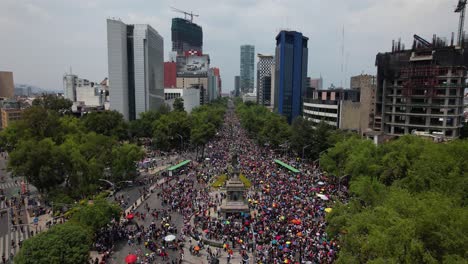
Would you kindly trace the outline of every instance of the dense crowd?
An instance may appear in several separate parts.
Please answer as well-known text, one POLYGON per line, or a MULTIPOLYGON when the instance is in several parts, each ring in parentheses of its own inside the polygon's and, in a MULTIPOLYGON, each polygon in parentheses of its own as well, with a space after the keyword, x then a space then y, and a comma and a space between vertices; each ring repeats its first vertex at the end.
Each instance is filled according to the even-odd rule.
POLYGON ((341 199, 346 199, 346 187, 342 186, 339 191, 336 185, 329 183, 329 179, 312 164, 305 163, 291 155, 278 153, 267 147, 261 147, 251 141, 246 133, 240 126, 237 118, 232 112, 227 114, 224 125, 216 139, 209 144, 208 155, 211 169, 210 174, 219 175, 225 172, 233 152, 238 152, 240 172, 250 179, 253 187, 246 195, 252 213, 238 216, 231 215, 226 219, 211 217, 209 208, 205 207, 198 227, 202 230, 206 238, 223 242, 225 249, 234 248, 255 252, 256 258, 259 263, 293 263, 298 260, 313 263, 331 263, 335 259, 339 246, 336 240, 327 236, 325 219, 326 211, 331 210, 332 200, 341 199), (279 159, 298 169, 300 173, 293 173, 275 163, 274 159, 279 159))
MULTIPOLYGON (((333 263, 340 246, 335 239, 327 236, 325 217, 335 200, 345 200, 347 196, 347 187, 332 184, 330 179, 312 164, 304 162, 291 154, 276 152, 267 146, 259 146, 250 140, 233 111, 228 111, 225 117, 225 123, 214 138, 207 144, 204 159, 193 162, 184 169, 185 177, 176 177, 156 187, 158 197, 164 210, 157 211, 145 205, 143 209, 137 209, 132 213, 139 219, 152 217, 152 224, 148 227, 133 225, 132 230, 127 223, 116 223, 101 231, 95 247, 103 251, 109 251, 115 240, 127 239, 129 245, 138 245, 143 244, 154 253, 149 255, 139 254, 139 263, 171 263, 166 254, 169 248, 179 251, 178 258, 172 259, 172 263, 180 263, 184 257, 182 243, 188 243, 192 254, 197 254, 205 248, 207 253, 214 258, 220 256, 220 250, 212 250, 201 242, 200 237, 221 243, 229 262, 234 250, 239 250, 244 262, 248 263, 250 254, 254 256, 257 263, 333 263), (221 217, 220 206, 227 195, 218 191, 212 191, 208 185, 215 177, 232 172, 230 165, 234 153, 237 153, 239 172, 245 175, 252 183, 252 187, 244 194, 251 212, 231 215, 226 218, 221 217), (293 173, 275 163, 276 158, 298 169, 300 173, 293 173), (183 225, 177 227, 171 220, 171 213, 179 213, 183 219, 183 225), (170 234, 176 234, 176 239, 169 244, 164 241, 164 237, 170 234)), ((120 197, 121 203, 125 203, 125 197, 120 197)), ((152 160, 146 161, 153 167, 152 160)))

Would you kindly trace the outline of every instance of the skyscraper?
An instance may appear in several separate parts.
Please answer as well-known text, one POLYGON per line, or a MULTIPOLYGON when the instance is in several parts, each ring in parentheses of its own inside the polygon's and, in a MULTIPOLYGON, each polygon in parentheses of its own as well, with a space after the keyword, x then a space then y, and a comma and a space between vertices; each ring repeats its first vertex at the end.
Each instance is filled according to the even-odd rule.
POLYGON ((302 33, 294 31, 286 31, 282 30, 276 37, 276 45, 275 80, 275 98, 274 107, 278 112, 286 117, 289 123, 290 123, 298 116, 302 114, 302 98, 306 83, 308 58, 308 50, 307 46, 308 38, 302 35, 302 33))
POLYGON ((240 76, 235 76, 235 89, 234 96, 239 97, 240 95, 240 76))
POLYGON ((257 103, 267 106, 271 106, 271 69, 274 64, 274 56, 270 55, 257 54, 258 58, 257 67, 257 103))
POLYGON ((119 20, 107 19, 107 26, 108 50, 108 62, 110 89, 110 109, 118 111, 123 114, 125 119, 132 120, 137 119, 140 113, 152 109, 158 109, 164 102, 164 89, 163 85, 164 77, 163 50, 163 39, 156 30, 147 24, 127 25, 119 20))
POLYGON ((242 45, 240 48, 241 53, 240 54, 240 89, 242 93, 246 93, 253 92, 254 88, 254 61, 255 47, 252 45, 242 45))
POLYGON ((173 18, 172 21, 171 31, 172 33, 172 51, 176 51, 178 55, 183 55, 186 51, 193 50, 198 51, 202 53, 203 40, 203 36, 202 27, 188 20, 181 18, 173 18))

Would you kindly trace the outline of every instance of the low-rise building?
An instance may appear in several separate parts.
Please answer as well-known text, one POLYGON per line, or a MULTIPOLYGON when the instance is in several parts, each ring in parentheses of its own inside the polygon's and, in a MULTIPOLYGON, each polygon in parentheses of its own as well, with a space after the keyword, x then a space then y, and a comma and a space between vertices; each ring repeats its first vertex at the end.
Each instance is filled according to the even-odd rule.
POLYGON ((303 104, 303 117, 308 119, 317 124, 323 121, 329 125, 336 128, 359 131, 359 122, 356 122, 359 117, 359 101, 360 93, 358 90, 344 89, 331 89, 327 90, 319 90, 314 92, 313 98, 305 98, 303 104), (344 122, 343 118, 349 119, 344 122))
POLYGON ((256 104, 257 100, 257 94, 255 90, 254 92, 250 93, 246 93, 242 95, 242 99, 244 103, 247 102, 255 102, 256 104))
POLYGON ((354 131, 361 135, 370 131, 373 126, 373 117, 375 110, 375 76, 369 75, 358 75, 351 78, 351 89, 335 88, 312 90, 312 98, 305 98, 303 105, 303 117, 307 118, 317 124, 322 121, 336 128, 354 131))
POLYGON ((195 108, 199 106, 200 106, 200 91, 201 90, 192 88, 193 89, 171 88, 165 88, 165 103, 169 105, 172 110, 173 108, 173 104, 176 98, 182 98, 184 102, 184 107, 185 111, 189 113, 195 108))
POLYGON ((108 87, 108 80, 106 77, 101 83, 96 82, 92 82, 86 79, 78 78, 77 75, 70 74, 66 74, 63 78, 64 86, 64 97, 72 101, 73 102, 72 111, 75 112, 79 112, 83 109, 91 107, 92 108, 102 108, 107 100, 108 94, 109 94, 108 87))
POLYGON ((23 109, 21 107, 21 103, 14 99, 5 99, 7 100, 2 100, 0 101, 1 113, 1 130, 9 126, 13 121, 20 120, 22 116, 23 109))
POLYGON ((1 117, 2 129, 4 129, 8 127, 13 121, 20 120, 22 117, 23 109, 1 109, 1 117))

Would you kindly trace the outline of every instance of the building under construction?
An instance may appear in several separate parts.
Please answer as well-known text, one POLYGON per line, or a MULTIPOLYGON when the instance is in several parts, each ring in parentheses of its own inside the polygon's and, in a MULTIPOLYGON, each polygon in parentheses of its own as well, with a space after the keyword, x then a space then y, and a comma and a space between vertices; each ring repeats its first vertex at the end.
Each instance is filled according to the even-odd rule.
POLYGON ((462 38, 455 46, 453 33, 450 44, 434 35, 431 43, 414 34, 413 48, 405 50, 400 40, 392 44, 392 52, 380 53, 376 56, 377 75, 376 112, 374 119, 374 130, 383 132, 385 135, 396 136, 407 134, 423 134, 442 139, 458 138, 463 118, 463 95, 467 73, 468 59, 468 54, 464 48, 468 46, 467 38, 462 38))
POLYGON ((203 36, 202 27, 196 24, 189 20, 181 18, 173 18, 171 30, 172 34, 172 51, 176 51, 178 55, 184 54, 184 52, 192 50, 202 52, 203 40, 203 36))

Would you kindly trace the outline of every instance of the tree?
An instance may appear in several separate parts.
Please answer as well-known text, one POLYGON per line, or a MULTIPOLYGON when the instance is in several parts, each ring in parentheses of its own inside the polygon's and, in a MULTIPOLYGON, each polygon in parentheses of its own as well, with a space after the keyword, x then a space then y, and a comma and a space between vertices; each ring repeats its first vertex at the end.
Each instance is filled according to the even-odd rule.
POLYGON ((341 234, 339 257, 336 263, 463 263, 466 252, 465 248, 468 238, 458 235, 466 233, 468 212, 466 208, 467 179, 468 163, 468 141, 461 140, 443 144, 438 144, 413 136, 405 136, 376 147, 370 141, 351 137, 337 143, 322 156, 321 163, 323 169, 334 175, 350 174, 350 201, 346 204, 338 204, 327 217, 327 230, 332 237, 341 234))
MULTIPOLYGON (((131 137, 136 138, 143 138, 141 137, 151 138, 153 135, 153 130, 154 122, 160 118, 163 114, 159 111, 151 110, 149 111, 140 113, 140 118, 136 120, 131 121, 129 124, 129 133, 131 137)), ((164 107, 162 111, 165 111, 164 107)))
POLYGON ((171 111, 170 106, 165 103, 164 103, 158 108, 157 112, 158 112, 162 115, 164 115, 170 113, 171 111))
POLYGON ((10 153, 9 167, 10 167, 15 175, 24 175, 28 181, 36 187, 42 192, 46 192, 60 184, 64 181, 65 169, 63 165, 66 163, 64 154, 58 146, 50 138, 46 138, 39 141, 33 139, 21 141, 13 152, 10 153))
POLYGON ((124 144, 116 146, 112 149, 111 158, 112 159, 111 170, 112 176, 110 181, 115 183, 120 181, 129 180, 133 180, 137 176, 137 172, 136 167, 137 161, 141 160, 144 156, 144 152, 141 148, 137 146, 132 144, 124 143, 124 144))
POLYGON ((81 225, 70 223, 63 223, 65 224, 56 225, 46 232, 40 233, 24 241, 19 253, 14 257, 14 262, 20 264, 34 263, 41 264, 65 264, 88 263, 90 246, 92 242, 92 235, 89 229, 86 228, 81 225))
POLYGON ((84 126, 87 130, 102 134, 108 136, 114 137, 120 140, 126 139, 128 135, 127 134, 127 124, 124 119, 123 115, 116 111, 104 111, 102 112, 93 112, 86 115, 83 119, 84 126))
MULTIPOLYGON (((361 207, 361 210, 353 212, 350 206, 342 206, 335 208, 328 218, 328 230, 334 232, 340 230, 346 234, 342 237, 340 253, 336 263, 441 263, 448 259, 463 259, 465 252, 465 246, 468 241, 467 237, 462 235, 466 226, 465 220, 468 215, 467 211, 454 205, 451 198, 434 193, 427 193, 420 195, 413 195, 404 189, 391 188, 386 195, 373 202, 374 206, 361 207)), ((380 188, 385 188, 382 184, 380 188)))
POLYGON ((23 112, 22 120, 18 121, 20 122, 19 126, 26 130, 22 135, 29 138, 32 137, 38 139, 38 140, 49 137, 51 138, 55 138, 60 128, 59 115, 55 112, 46 109, 40 106, 34 106, 27 109, 23 112))
POLYGON ((190 138, 193 145, 197 147, 197 157, 198 155, 198 151, 200 147, 202 148, 201 155, 202 158, 204 155, 205 144, 216 134, 216 130, 214 125, 211 123, 202 122, 202 120, 200 119, 196 119, 192 128, 190 138))
POLYGON ((182 147, 181 140, 178 135, 182 136, 183 139, 189 139, 191 126, 189 117, 186 112, 181 112, 175 111, 161 117, 161 118, 154 122, 153 133, 153 141, 158 149, 167 150, 173 148, 177 146, 182 147))
POLYGON ((293 121, 291 125, 291 133, 290 140, 291 148, 297 152, 295 153, 302 153, 303 149, 305 157, 309 156, 313 148, 316 148, 313 137, 314 137, 315 130, 313 126, 312 122, 299 116, 295 119, 293 121), (303 147, 308 146, 307 149, 303 147))
POLYGON ((274 148, 276 148, 290 138, 290 127, 284 117, 272 113, 265 116, 264 125, 259 132, 258 137, 257 137, 260 144, 268 143, 274 148))
POLYGON ((173 105, 174 112, 175 111, 185 111, 184 106, 184 99, 180 97, 176 98, 175 99, 173 105))
POLYGON ((70 100, 56 95, 50 94, 43 94, 43 95, 33 100, 32 105, 35 106, 39 106, 44 108, 44 109, 53 111, 62 115, 71 113, 71 108, 73 104, 74 103, 70 100))
POLYGON ((89 133, 70 136, 67 139, 60 147, 65 158, 64 167, 66 171, 66 186, 70 194, 74 197, 85 197, 96 192, 99 186, 99 178, 102 178, 106 167, 110 167, 112 162, 112 150, 114 146, 118 146, 116 141, 109 137, 91 132, 89 133))
POLYGON ((119 206, 115 204, 109 202, 104 199, 98 199, 94 200, 84 200, 80 205, 73 208, 66 214, 74 224, 83 225, 91 228, 92 231, 95 232, 109 224, 112 219, 118 220, 121 210, 119 206))

